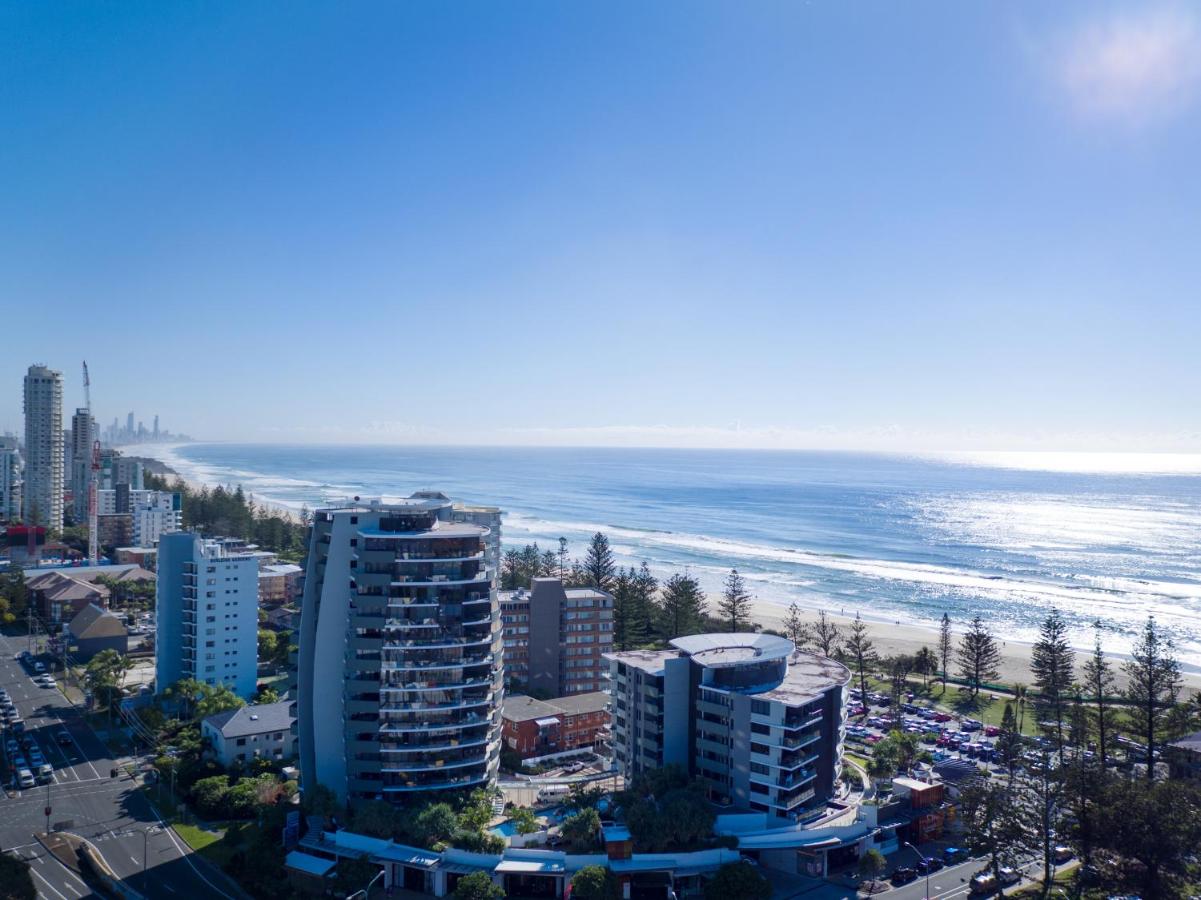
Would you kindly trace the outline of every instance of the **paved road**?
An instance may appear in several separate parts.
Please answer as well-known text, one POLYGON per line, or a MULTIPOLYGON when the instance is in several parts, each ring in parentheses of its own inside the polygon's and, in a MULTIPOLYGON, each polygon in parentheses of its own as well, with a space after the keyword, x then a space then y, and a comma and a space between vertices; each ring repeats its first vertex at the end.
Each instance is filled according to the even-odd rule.
MULTIPOLYGON (((970 880, 974 874, 987 868, 987 861, 983 859, 975 859, 931 874, 929 897, 933 900, 954 900, 968 896, 970 892, 970 880)), ((923 900, 926 896, 926 881, 923 875, 916 881, 877 895, 882 900, 923 900)), ((1017 867, 1025 876, 1021 882, 1010 887, 1006 891, 1014 890, 1042 877, 1041 857, 1017 867)), ((909 857, 902 854, 891 857, 906 865, 911 865, 909 857)))
POLYGON ((86 884, 41 848, 32 835, 46 829, 45 805, 52 806, 51 823, 72 822, 67 830, 93 841, 112 870, 147 897, 216 900, 236 900, 209 863, 195 856, 171 830, 164 827, 149 803, 127 777, 110 778, 114 760, 80 714, 57 689, 38 687, 15 656, 26 647, 26 638, 0 636, 0 685, 7 690, 46 759, 55 768, 53 784, 24 791, 14 789, 10 781, 0 796, 0 849, 29 859, 40 896, 52 900, 71 900, 92 895, 86 884), (71 745, 61 748, 52 736, 64 727, 72 737, 71 745), (146 873, 142 873, 144 846, 146 873))

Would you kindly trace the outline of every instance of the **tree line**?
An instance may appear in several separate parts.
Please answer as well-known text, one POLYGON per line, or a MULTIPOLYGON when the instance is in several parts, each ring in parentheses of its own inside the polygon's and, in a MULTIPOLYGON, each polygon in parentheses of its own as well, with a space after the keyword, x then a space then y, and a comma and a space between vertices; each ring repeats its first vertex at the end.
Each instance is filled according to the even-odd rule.
POLYGON ((179 492, 181 496, 183 528, 213 535, 233 537, 254 543, 286 560, 298 561, 304 556, 306 529, 310 516, 307 507, 303 507, 297 517, 286 516, 259 504, 247 496, 240 485, 232 488, 219 485, 211 490, 205 485, 197 491, 178 477, 169 485, 166 476, 146 474, 144 478, 147 489, 179 492))
POLYGON ((620 651, 659 644, 681 636, 706 632, 759 630, 751 615, 753 598, 737 568, 729 571, 711 614, 709 600, 697 579, 687 571, 673 574, 662 580, 653 574, 646 562, 626 568, 618 565, 606 535, 598 531, 590 541, 583 559, 569 559, 567 539, 561 537, 555 550, 541 548, 535 543, 507 550, 502 559, 500 579, 502 590, 530 587, 535 577, 559 577, 566 587, 596 587, 613 595, 613 646, 620 651))

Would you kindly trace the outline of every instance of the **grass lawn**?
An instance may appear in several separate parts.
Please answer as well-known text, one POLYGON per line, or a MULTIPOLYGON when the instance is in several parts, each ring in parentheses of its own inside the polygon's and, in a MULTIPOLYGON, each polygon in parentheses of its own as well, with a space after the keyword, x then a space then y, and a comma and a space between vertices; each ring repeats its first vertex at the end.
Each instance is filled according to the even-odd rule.
MULTIPOLYGON (((928 688, 923 689, 920 679, 910 680, 910 688, 915 694, 915 702, 929 703, 954 715, 975 718, 987 725, 1001 725, 1006 702, 1014 702, 1011 696, 983 690, 977 697, 971 697, 966 689, 961 692, 957 686, 948 684, 945 695, 941 683, 932 681, 928 688)), ((1022 728, 1023 735, 1038 736, 1038 713, 1032 703, 1027 703, 1022 728)), ((891 694, 891 685, 886 681, 868 678, 869 690, 891 694)), ((1022 719, 1021 711, 1015 706, 1015 718, 1022 719)), ((874 708, 872 714, 878 714, 874 708)))
MULTIPOLYGON (((223 836, 224 831, 211 831, 194 825, 175 823, 173 828, 191 849, 197 852, 204 851, 220 841, 223 836)), ((205 855, 211 858, 211 854, 206 852, 205 855)))

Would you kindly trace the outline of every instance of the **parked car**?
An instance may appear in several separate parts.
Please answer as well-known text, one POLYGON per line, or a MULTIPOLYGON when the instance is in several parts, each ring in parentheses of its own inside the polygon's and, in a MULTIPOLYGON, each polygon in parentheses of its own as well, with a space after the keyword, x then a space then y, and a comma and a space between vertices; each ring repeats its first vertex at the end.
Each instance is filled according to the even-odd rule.
POLYGON ((1000 733, 1000 728, 992 725, 987 725, 984 730, 985 735, 989 737, 997 737, 1000 733))
POLYGON ((955 847, 948 847, 943 850, 943 859, 946 864, 955 864, 965 861, 968 857, 968 853, 966 849, 955 847))
POLYGON ((944 868, 944 864, 942 860, 934 857, 927 857, 917 864, 916 868, 918 873, 922 875, 939 871, 944 868))
POLYGON ((32 665, 34 672, 40 674, 45 672, 45 667, 43 663, 39 661, 34 661, 32 665))
POLYGON ((1021 880, 1021 874, 1016 870, 1010 867, 1002 867, 999 871, 1000 883, 1004 888, 1017 883, 1021 880))
POLYGON ((47 763, 44 762, 37 765, 36 774, 37 783, 44 784, 54 781, 53 768, 47 763))
POLYGON ((68 747, 72 745, 73 741, 69 733, 66 729, 60 729, 55 735, 55 739, 58 744, 63 747, 68 747))
POLYGON ((916 880, 918 876, 917 870, 911 867, 900 867, 895 870, 891 877, 891 882, 895 885, 904 885, 916 880))
POLYGON ((1056 864, 1061 864, 1070 860, 1074 857, 1074 853, 1070 847, 1059 845, 1054 848, 1053 854, 1053 858, 1056 864))
POLYGON ((17 772, 16 781, 17 785, 23 789, 33 788, 36 784, 34 776, 31 770, 27 768, 20 768, 17 772))

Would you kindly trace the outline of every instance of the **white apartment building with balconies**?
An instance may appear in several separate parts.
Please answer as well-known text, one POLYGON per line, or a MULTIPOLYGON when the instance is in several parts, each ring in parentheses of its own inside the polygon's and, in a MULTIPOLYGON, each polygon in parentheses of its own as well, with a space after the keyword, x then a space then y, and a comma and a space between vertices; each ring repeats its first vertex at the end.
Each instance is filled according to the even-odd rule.
POLYGON ((346 803, 379 798, 401 803, 408 794, 485 785, 494 782, 499 762, 503 676, 501 631, 495 581, 499 544, 499 509, 455 505, 443 494, 424 492, 399 502, 365 501, 316 511, 310 533, 299 632, 298 672, 294 696, 302 771, 308 784, 322 783, 346 803))

